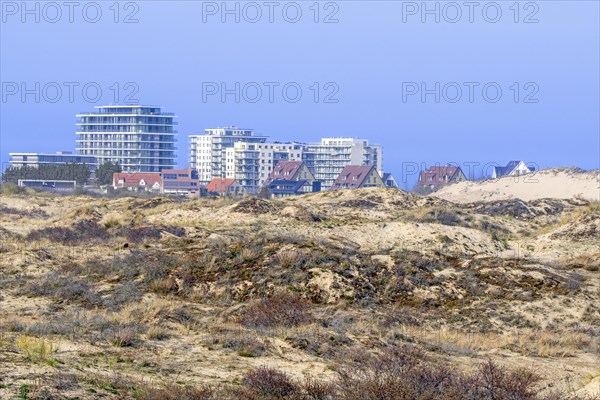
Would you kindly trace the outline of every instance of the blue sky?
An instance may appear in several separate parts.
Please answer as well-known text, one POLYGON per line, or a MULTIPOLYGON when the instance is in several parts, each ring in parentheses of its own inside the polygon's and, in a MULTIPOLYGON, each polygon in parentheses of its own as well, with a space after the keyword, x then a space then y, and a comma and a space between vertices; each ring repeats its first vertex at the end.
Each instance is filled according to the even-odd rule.
POLYGON ((315 141, 324 136, 364 137, 384 146, 384 167, 402 179, 408 164, 458 163, 503 164, 512 159, 522 159, 542 167, 577 166, 587 169, 600 169, 599 82, 599 1, 478 2, 471 10, 464 2, 427 2, 427 10, 439 9, 439 14, 423 12, 422 2, 382 1, 274 2, 270 9, 265 2, 227 2, 227 7, 240 13, 223 13, 222 2, 180 1, 123 1, 78 2, 72 10, 57 1, 58 7, 42 2, 27 2, 29 13, 22 9, 22 3, 2 1, 1 48, 1 161, 6 164, 9 152, 75 150, 75 114, 108 103, 123 103, 127 94, 137 91, 133 98, 144 104, 160 105, 179 116, 179 166, 187 166, 188 134, 202 132, 204 128, 230 125, 251 128, 276 140, 315 141), (215 85, 233 90, 239 82, 239 103, 232 92, 224 97, 206 91, 215 85), (303 90, 301 99, 293 103, 296 88, 303 90), (269 85, 274 88, 272 102, 269 98, 269 85), (98 100, 93 88, 103 90, 98 100), (287 100, 281 88, 287 85, 287 100), (23 87, 31 92, 22 97, 23 87), (71 99, 68 86, 74 87, 71 99))

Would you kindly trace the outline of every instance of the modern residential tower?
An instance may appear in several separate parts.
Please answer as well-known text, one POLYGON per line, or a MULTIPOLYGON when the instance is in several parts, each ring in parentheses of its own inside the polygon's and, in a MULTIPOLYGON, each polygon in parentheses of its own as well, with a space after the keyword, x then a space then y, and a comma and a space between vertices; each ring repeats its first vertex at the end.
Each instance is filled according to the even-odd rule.
POLYGON ((226 149, 233 147, 235 143, 264 143, 267 137, 263 136, 255 136, 252 129, 244 129, 231 126, 223 128, 205 129, 205 134, 194 135, 190 135, 190 168, 196 170, 201 183, 206 186, 213 178, 226 178, 225 166, 226 154, 226 149))
POLYGON ((77 150, 80 155, 96 156, 98 166, 106 162, 118 162, 123 172, 159 172, 165 169, 173 169, 176 164, 176 123, 174 114, 161 112, 161 107, 133 105, 123 106, 99 106, 97 112, 83 113, 76 116, 79 118, 77 134, 77 150))

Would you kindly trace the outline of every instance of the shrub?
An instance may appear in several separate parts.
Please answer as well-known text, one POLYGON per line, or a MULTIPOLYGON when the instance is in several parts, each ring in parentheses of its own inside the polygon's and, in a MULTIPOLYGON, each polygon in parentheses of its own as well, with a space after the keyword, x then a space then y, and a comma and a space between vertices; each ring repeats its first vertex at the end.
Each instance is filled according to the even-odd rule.
POLYGON ((73 244, 94 242, 101 240, 105 240, 109 238, 109 236, 105 228, 93 220, 82 220, 69 227, 50 227, 39 230, 32 231, 27 235, 26 239, 30 241, 45 239, 47 239, 53 242, 58 242, 66 245, 73 244))
POLYGON ((172 293, 177 291, 178 287, 177 283, 173 277, 169 277, 167 278, 160 278, 155 280, 150 284, 149 289, 152 292, 159 294, 167 294, 172 293))
POLYGON ((22 332, 26 329, 26 325, 21 321, 13 318, 8 318, 10 319, 5 319, 4 321, 0 322, 0 329, 10 332, 22 332))
POLYGON ((463 374, 445 366, 429 364, 420 352, 406 346, 401 348, 387 348, 377 355, 360 352, 350 357, 352 361, 349 367, 340 369, 337 381, 338 398, 344 400, 374 399, 405 400, 472 400, 532 400, 577 399, 563 394, 559 397, 539 396, 538 384, 540 377, 524 369, 510 371, 499 366, 490 360, 479 365, 475 371, 469 374, 463 374))
POLYGON ((508 371, 500 367, 491 360, 488 360, 480 365, 473 378, 473 382, 477 387, 481 399, 491 400, 498 399, 535 399, 538 391, 536 386, 540 379, 538 375, 525 370, 508 371))
POLYGON ((133 282, 127 282, 127 283, 116 286, 108 297, 103 300, 104 305, 109 309, 114 310, 118 310, 124 305, 130 304, 138 302, 142 298, 142 294, 133 282))
POLYGON ((253 392, 262 397, 280 399, 292 396, 298 393, 300 389, 290 378, 286 373, 264 367, 260 367, 247 373, 246 373, 243 379, 243 384, 253 392))
POLYGON ((336 398, 335 395, 336 394, 335 387, 332 383, 328 382, 321 381, 308 377, 310 378, 306 378, 302 384, 302 389, 304 393, 307 400, 327 400, 336 398))
POLYGON ((275 258, 276 262, 285 268, 290 268, 302 263, 304 260, 301 254, 296 250, 283 250, 278 253, 275 258))
POLYGON ((292 327, 308 323, 312 320, 310 309, 310 303, 296 294, 288 292, 281 292, 274 295, 270 298, 258 300, 245 308, 243 313, 239 318, 239 322, 244 325, 249 327, 256 328, 292 327))
POLYGON ((159 326, 151 326, 148 330, 146 334, 147 339, 160 340, 164 340, 169 338, 170 337, 170 333, 165 329, 159 326))
POLYGON ((22 335, 15 339, 15 344, 19 351, 27 357, 27 359, 33 362, 46 362, 56 350, 55 346, 50 342, 43 339, 22 335))
POLYGON ((119 325, 112 327, 105 332, 104 336, 107 341, 114 346, 119 347, 137 347, 140 343, 140 337, 139 339, 140 328, 138 324, 132 323, 131 324, 119 325))
POLYGON ((17 184, 10 182, 5 182, 0 185, 0 193, 7 195, 12 195, 25 193, 25 190, 17 185, 17 184))
POLYGON ((56 300, 73 302, 88 306, 98 305, 102 302, 100 298, 93 288, 86 282, 58 271, 53 271, 46 274, 39 279, 30 281, 23 287, 22 292, 27 295, 34 296, 44 296, 52 298, 56 300))
POLYGON ((224 338, 223 340, 218 340, 215 342, 221 342, 223 348, 229 348, 235 350, 239 356, 246 357, 258 357, 263 355, 267 353, 268 349, 266 345, 260 340, 256 337, 248 336, 232 336, 224 338))

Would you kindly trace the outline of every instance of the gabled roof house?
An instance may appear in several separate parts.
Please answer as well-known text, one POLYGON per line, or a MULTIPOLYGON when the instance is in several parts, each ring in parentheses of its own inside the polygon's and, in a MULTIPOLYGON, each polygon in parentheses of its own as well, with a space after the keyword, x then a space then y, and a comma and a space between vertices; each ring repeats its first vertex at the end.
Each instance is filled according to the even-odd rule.
POLYGON ((459 166, 446 165, 444 166, 432 166, 427 169, 420 172, 419 180, 416 186, 416 191, 419 193, 430 193, 438 190, 451 183, 461 182, 467 180, 465 175, 459 166))
POLYGON ((372 166, 366 165, 347 165, 342 171, 334 182, 331 189, 350 189, 372 187, 384 188, 385 185, 376 169, 372 166))
POLYGON ((206 187, 208 194, 214 196, 232 196, 239 195, 243 194, 243 188, 235 179, 231 178, 213 178, 206 187))
POLYGON ((302 180, 311 181, 311 182, 315 180, 314 176, 303 161, 279 161, 275 166, 269 176, 269 181, 276 180, 282 180, 297 181, 302 180))
POLYGON ((398 184, 395 178, 392 174, 392 173, 387 172, 383 172, 381 176, 382 180, 387 188, 395 188, 395 189, 399 188, 398 184))
POLYGON ((134 191, 146 191, 161 192, 161 177, 160 173, 148 173, 134 172, 132 173, 114 173, 113 178, 113 188, 118 189, 125 188, 134 191))
POLYGON ((304 194, 306 193, 317 192, 321 190, 321 182, 315 180, 314 176, 303 161, 293 161, 281 160, 274 167, 270 174, 266 184, 270 197, 274 198, 278 198, 304 194))
POLYGON ((494 179, 499 178, 503 176, 518 176, 529 173, 534 172, 536 168, 527 166, 523 161, 510 161, 506 166, 502 167, 494 167, 491 178, 494 179))

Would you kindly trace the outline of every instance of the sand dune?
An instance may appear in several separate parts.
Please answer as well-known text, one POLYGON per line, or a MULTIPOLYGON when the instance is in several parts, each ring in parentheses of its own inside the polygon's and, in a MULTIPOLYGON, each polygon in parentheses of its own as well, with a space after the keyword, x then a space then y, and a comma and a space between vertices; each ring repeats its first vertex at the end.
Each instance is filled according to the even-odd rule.
POLYGON ((584 171, 573 168, 563 168, 561 169, 548 169, 517 177, 505 177, 498 179, 474 182, 470 181, 450 185, 431 195, 435 197, 458 203, 470 203, 478 201, 492 201, 512 199, 520 199, 526 201, 548 198, 561 199, 582 198, 592 201, 600 201, 600 170, 584 171))

